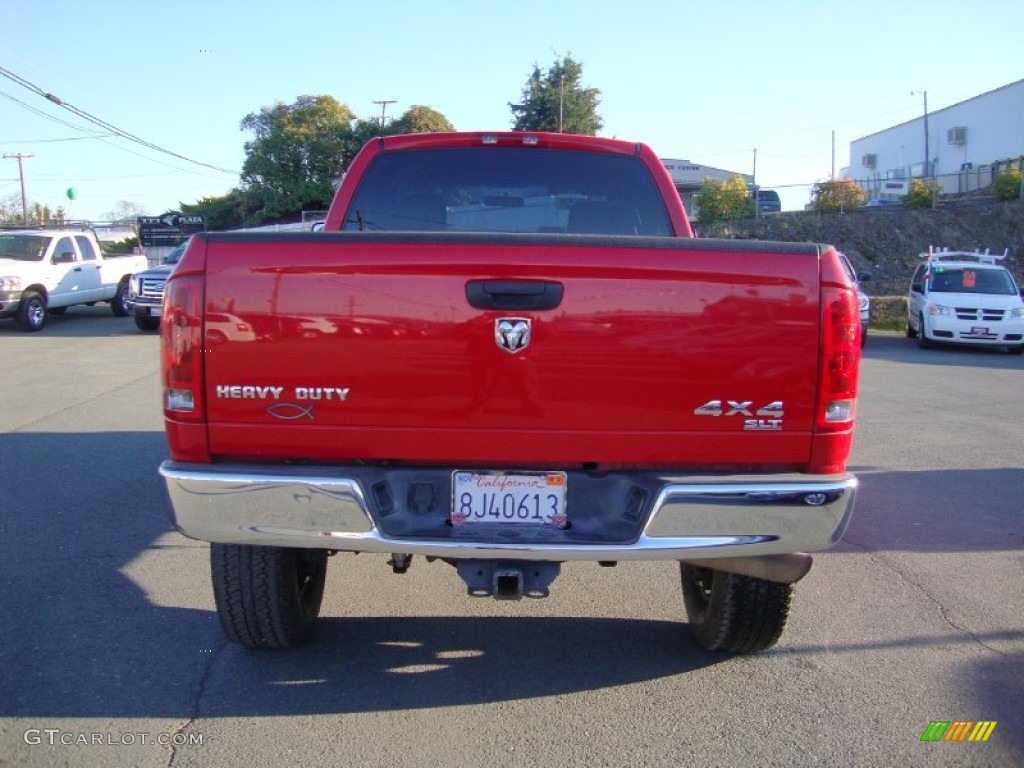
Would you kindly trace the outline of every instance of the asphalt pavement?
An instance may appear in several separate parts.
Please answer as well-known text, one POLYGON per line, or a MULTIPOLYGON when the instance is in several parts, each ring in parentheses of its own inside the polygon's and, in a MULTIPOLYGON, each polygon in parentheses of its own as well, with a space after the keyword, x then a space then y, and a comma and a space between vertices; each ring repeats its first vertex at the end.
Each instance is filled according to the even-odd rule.
POLYGON ((0 357, 4 367, 0 421, 0 766, 541 766, 1006 766, 1024 762, 1024 359, 998 352, 950 349, 920 350, 902 336, 873 334, 864 352, 858 427, 851 467, 862 478, 857 507, 848 535, 797 586, 792 619, 777 648, 757 656, 731 657, 700 650, 687 633, 677 571, 673 563, 567 564, 547 599, 509 603, 469 597, 452 567, 415 558, 408 574, 393 575, 384 556, 340 554, 331 559, 321 622, 307 645, 289 652, 252 652, 225 642, 213 609, 207 546, 172 531, 156 467, 166 454, 161 418, 157 339, 99 306, 71 309, 37 334, 20 333, 9 319, 0 321, 0 357), (995 722, 987 741, 921 741, 931 722, 995 722))

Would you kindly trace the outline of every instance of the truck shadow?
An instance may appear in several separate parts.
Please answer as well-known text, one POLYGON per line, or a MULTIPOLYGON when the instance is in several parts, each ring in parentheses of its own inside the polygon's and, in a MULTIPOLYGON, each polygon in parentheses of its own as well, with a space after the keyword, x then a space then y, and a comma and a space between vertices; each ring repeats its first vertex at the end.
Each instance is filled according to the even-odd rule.
POLYGON ((359 711, 466 704, 583 691, 676 675, 717 663, 725 658, 704 652, 691 642, 685 623, 620 619, 449 617, 322 618, 309 644, 289 652, 252 652, 225 641, 215 612, 194 607, 212 605, 206 544, 185 539, 172 531, 157 466, 167 453, 162 433, 0 433, 0 454, 18 459, 0 465, 0 487, 7 489, 0 513, 0 580, 5 598, 0 618, 0 717, 166 717, 187 720, 209 704, 217 713, 244 715, 359 711))

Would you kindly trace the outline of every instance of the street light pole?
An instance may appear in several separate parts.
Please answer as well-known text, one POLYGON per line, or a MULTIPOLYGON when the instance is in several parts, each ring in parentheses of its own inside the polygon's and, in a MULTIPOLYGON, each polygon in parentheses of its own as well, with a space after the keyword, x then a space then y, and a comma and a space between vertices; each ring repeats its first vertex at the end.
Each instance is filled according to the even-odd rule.
POLYGON ((922 176, 927 179, 931 177, 929 134, 928 113, 927 90, 920 92, 911 91, 911 95, 918 95, 919 92, 923 97, 923 114, 924 136, 924 166, 922 170, 922 176))
POLYGON ((930 160, 929 139, 928 113, 927 96, 927 91, 923 92, 925 145, 925 178, 930 178, 931 174, 930 160))

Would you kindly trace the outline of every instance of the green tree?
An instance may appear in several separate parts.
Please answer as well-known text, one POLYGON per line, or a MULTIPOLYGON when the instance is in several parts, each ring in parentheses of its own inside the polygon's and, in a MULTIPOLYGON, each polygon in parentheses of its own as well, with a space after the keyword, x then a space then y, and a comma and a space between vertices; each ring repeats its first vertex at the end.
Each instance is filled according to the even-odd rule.
POLYGON ((993 181, 992 188, 993 193, 998 199, 1005 200, 1014 200, 1024 198, 1024 177, 1020 168, 1009 168, 998 173, 993 181))
POLYGON ((304 95, 291 104, 279 102, 248 115, 241 121, 241 129, 253 133, 253 139, 245 144, 246 159, 243 166, 240 188, 223 197, 196 203, 181 211, 207 216, 207 228, 218 229, 237 225, 238 217, 247 225, 296 217, 304 210, 321 210, 329 207, 338 181, 353 158, 366 142, 377 136, 404 133, 452 131, 454 127, 442 114, 426 106, 414 106, 398 119, 383 127, 377 119, 357 120, 349 108, 332 97, 304 95))
POLYGON ((250 201, 244 190, 236 188, 222 196, 204 198, 192 204, 179 203, 179 209, 182 214, 192 216, 198 215, 203 216, 207 230, 216 231, 238 228, 243 226, 247 216, 256 212, 251 208, 259 202, 255 200, 250 201))
POLYGON ((513 129, 517 131, 544 131, 594 135, 603 127, 603 121, 597 113, 597 107, 600 102, 600 91, 595 88, 585 88, 581 86, 582 64, 568 55, 555 61, 545 73, 536 64, 523 90, 521 104, 508 104, 514 117, 513 129))
POLYGON ((243 165, 241 181, 246 200, 244 211, 247 223, 258 223, 296 214, 302 210, 327 208, 333 196, 333 183, 350 160, 353 112, 331 96, 312 96, 304 95, 291 104, 279 102, 248 115, 241 121, 241 129, 253 133, 254 139, 245 143, 246 160, 243 165))
POLYGON ((912 179, 908 186, 908 194, 902 198, 904 205, 909 208, 916 209, 930 208, 934 206, 941 190, 940 185, 934 180, 912 179))
POLYGON ((726 181, 709 178, 705 179, 699 191, 693 199, 697 209, 697 219, 703 224, 747 218, 754 215, 754 201, 742 175, 736 174, 726 181))
POLYGON ((443 114, 426 106, 414 105, 399 118, 387 126, 388 134, 409 133, 448 132, 455 131, 454 127, 443 114))
POLYGON ((814 210, 821 213, 833 213, 848 210, 862 206, 866 199, 866 192, 851 179, 845 177, 816 183, 811 190, 811 205, 814 210))
POLYGON ((455 131, 454 127, 443 114, 429 107, 418 105, 414 105, 399 118, 383 126, 378 119, 358 120, 353 123, 351 130, 345 141, 345 167, 366 143, 376 137, 399 134, 455 131))

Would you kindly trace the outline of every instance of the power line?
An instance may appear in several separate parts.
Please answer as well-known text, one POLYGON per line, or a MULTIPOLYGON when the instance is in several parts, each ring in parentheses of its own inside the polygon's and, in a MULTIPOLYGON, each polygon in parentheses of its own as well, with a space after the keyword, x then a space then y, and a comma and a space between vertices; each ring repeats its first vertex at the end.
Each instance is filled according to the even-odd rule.
MULTIPOLYGON (((103 138, 113 136, 121 138, 121 134, 107 133, 98 134, 92 133, 87 128, 62 120, 37 109, 14 97, 0 90, 0 95, 18 104, 27 110, 46 119, 86 134, 82 139, 93 139, 126 153, 145 159, 149 162, 156 163, 183 173, 198 173, 180 168, 131 150, 126 147, 102 140, 103 138)), ((216 178, 211 176, 204 176, 208 178, 216 178)))
POLYGON ((220 172, 237 176, 237 171, 223 168, 199 161, 193 159, 159 146, 115 126, 110 123, 87 112, 61 99, 55 95, 47 92, 33 83, 4 68, 0 67, 0 74, 54 104, 97 126, 118 136, 160 153, 166 154, 184 161, 220 172))
POLYGON ((0 95, 20 105, 25 109, 43 118, 70 128, 79 132, 89 134, 90 130, 81 126, 62 120, 32 106, 23 101, 0 90, 0 95))
POLYGON ((27 144, 50 143, 89 140, 89 139, 114 136, 115 134, 108 133, 74 137, 68 137, 48 139, 17 140, 0 142, 0 144, 27 144))

